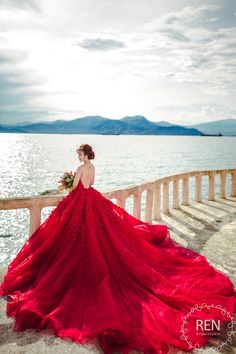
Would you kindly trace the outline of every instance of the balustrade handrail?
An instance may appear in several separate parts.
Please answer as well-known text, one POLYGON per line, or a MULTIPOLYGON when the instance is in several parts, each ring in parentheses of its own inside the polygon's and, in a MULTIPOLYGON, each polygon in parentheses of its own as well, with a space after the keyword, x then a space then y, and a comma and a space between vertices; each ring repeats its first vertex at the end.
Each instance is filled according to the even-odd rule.
MULTIPOLYGON (((145 221, 151 223, 153 219, 159 220, 161 216, 161 212, 168 213, 170 208, 169 191, 169 185, 173 181, 173 208, 180 208, 180 205, 190 205, 189 188, 189 179, 195 176, 195 202, 202 202, 202 176, 208 176, 208 200, 215 200, 215 175, 220 175, 220 190, 219 194, 220 198, 226 198, 227 191, 226 186, 226 178, 229 173, 231 176, 231 196, 236 198, 236 168, 233 169, 199 170, 182 172, 172 175, 160 177, 153 181, 149 181, 136 185, 120 189, 115 189, 101 193, 109 199, 116 199, 119 206, 125 208, 127 198, 133 195, 133 215, 140 219, 141 217, 141 196, 143 191, 146 190, 145 221), (179 199, 179 181, 182 180, 182 203, 179 199), (163 202, 163 208, 161 208, 161 199, 163 202)), ((48 196, 41 195, 37 196, 16 197, 0 198, 0 210, 7 210, 23 208, 28 208, 30 211, 30 217, 29 236, 41 225, 41 212, 43 208, 57 205, 67 194, 63 194, 59 193, 58 195, 48 196)))

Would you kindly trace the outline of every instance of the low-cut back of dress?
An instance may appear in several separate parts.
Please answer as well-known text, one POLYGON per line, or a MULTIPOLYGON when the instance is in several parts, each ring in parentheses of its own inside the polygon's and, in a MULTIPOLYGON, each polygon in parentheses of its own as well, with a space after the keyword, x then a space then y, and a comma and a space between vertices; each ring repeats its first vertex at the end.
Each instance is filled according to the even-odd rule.
MULTIPOLYGON (((69 338, 78 343, 93 343, 101 346, 105 354, 110 354, 117 350, 124 354, 135 348, 146 354, 166 354, 170 348, 192 351, 182 334, 183 318, 197 304, 220 305, 233 317, 236 304, 236 292, 230 279, 222 272, 212 267, 204 256, 190 249, 184 247, 172 240, 167 226, 162 224, 153 224, 139 220, 114 203, 93 187, 85 188, 80 179, 78 184, 57 206, 49 216, 31 236, 9 265, 7 273, 0 287, 0 296, 8 295, 7 315, 15 318, 14 330, 24 330, 28 328, 43 329, 48 328, 56 335, 62 338, 69 338)), ((188 323, 188 337, 191 342, 202 346, 207 343, 209 338, 204 330, 201 336, 196 334, 195 322, 199 319, 204 320, 214 319, 225 320, 225 315, 216 309, 205 306, 201 311, 193 312, 188 323)))
MULTIPOLYGON (((93 174, 91 179, 90 177, 89 187, 86 187, 86 183, 82 181, 84 173, 82 172, 79 182, 80 180, 81 182, 85 189, 86 188, 90 188, 94 182, 95 178, 94 174, 93 174)), ((90 168, 89 166, 88 168, 90 168)))

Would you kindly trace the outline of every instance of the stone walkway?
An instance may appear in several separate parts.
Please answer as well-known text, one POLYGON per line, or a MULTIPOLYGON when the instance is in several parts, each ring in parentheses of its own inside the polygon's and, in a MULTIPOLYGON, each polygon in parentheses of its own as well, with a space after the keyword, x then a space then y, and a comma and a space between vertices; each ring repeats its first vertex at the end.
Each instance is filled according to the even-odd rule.
POLYGON ((222 199, 218 198, 214 201, 204 201, 201 203, 193 202, 188 206, 183 206, 179 209, 170 209, 170 214, 168 215, 161 213, 161 219, 156 222, 158 223, 164 223, 169 227, 171 236, 174 239, 185 247, 188 247, 204 255, 213 266, 227 274, 236 287, 236 198, 229 197, 226 199, 222 199))
MULTIPOLYGON (((209 262, 218 269, 227 274, 236 286, 236 198, 229 197, 226 199, 221 199, 217 198, 216 201, 204 201, 201 203, 192 202, 190 206, 183 206, 179 209, 171 209, 169 215, 161 214, 161 219, 156 223, 163 223, 169 226, 171 237, 183 245, 197 251, 206 256, 209 262)), ((17 332, 12 331, 12 326, 13 320, 6 317, 5 312, 6 303, 2 298, 0 301, 0 354, 21 354, 25 353, 30 354, 34 354, 55 353, 59 354, 94 353, 102 353, 102 351, 91 346, 82 346, 68 341, 68 342, 42 332, 34 333, 33 331, 17 332)), ((236 354, 236 332, 232 337, 232 345, 224 345, 222 352, 226 354, 236 354)), ((217 342, 198 351, 199 354, 218 353, 218 351, 214 350, 214 345, 218 346, 220 342, 217 342)), ((0 271, 0 281, 1 281, 6 270, 0 271)), ((178 354, 187 352, 178 351, 178 354)))

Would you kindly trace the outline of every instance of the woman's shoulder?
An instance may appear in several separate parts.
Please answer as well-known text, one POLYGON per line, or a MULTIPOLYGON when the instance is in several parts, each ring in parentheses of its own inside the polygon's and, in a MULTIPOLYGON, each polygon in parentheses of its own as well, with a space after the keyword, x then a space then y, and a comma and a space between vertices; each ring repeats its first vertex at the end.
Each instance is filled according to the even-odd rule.
POLYGON ((89 166, 86 166, 82 165, 86 168, 88 167, 94 169, 95 169, 95 166, 91 161, 89 166))
MULTIPOLYGON (((77 169, 78 170, 84 170, 88 168, 89 167, 83 164, 82 164, 78 166, 77 169)), ((95 165, 92 163, 91 162, 91 166, 95 171, 95 165)))

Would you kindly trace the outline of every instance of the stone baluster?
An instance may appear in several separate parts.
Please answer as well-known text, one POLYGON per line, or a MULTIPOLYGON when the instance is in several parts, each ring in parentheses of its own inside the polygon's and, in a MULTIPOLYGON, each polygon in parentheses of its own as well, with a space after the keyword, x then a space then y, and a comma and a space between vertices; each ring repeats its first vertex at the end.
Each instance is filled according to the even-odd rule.
POLYGON ((126 198, 124 197, 119 197, 121 198, 117 198, 117 205, 124 209, 125 209, 126 205, 126 198))
POLYGON ((163 184, 163 213, 169 213, 169 181, 164 181, 163 184))
POLYGON ((236 197, 236 170, 234 170, 231 174, 231 195, 232 197, 236 197))
POLYGON ((146 198, 145 215, 145 221, 150 223, 152 222, 152 218, 153 202, 153 190, 152 186, 151 186, 147 188, 146 193, 146 198))
POLYGON ((226 198, 226 185, 227 171, 225 170, 226 171, 221 171, 220 174, 220 198, 226 198))
POLYGON ((214 179, 215 181, 214 171, 210 171, 208 174, 208 200, 215 200, 215 192, 214 179))
POLYGON ((182 196, 183 198, 182 205, 189 205, 189 178, 188 176, 184 176, 182 180, 182 196))
POLYGON ((134 217, 138 218, 139 220, 141 217, 141 193, 139 188, 139 191, 135 194, 133 196, 133 213, 134 217))
POLYGON ((124 209, 126 208, 126 205, 127 193, 125 189, 123 190, 119 190, 119 191, 116 197, 117 201, 117 205, 120 207, 124 209))
POLYGON ((38 205, 36 204, 29 208, 30 212, 30 217, 29 232, 29 236, 31 236, 41 224, 41 210, 42 208, 38 205))
POLYGON ((197 202, 201 202, 202 200, 202 177, 201 173, 196 172, 198 173, 195 176, 195 201, 197 202))
POLYGON ((154 184, 154 193, 153 204, 154 202, 153 209, 153 219, 155 219, 156 220, 161 218, 161 205, 160 207, 161 201, 160 195, 161 189, 161 184, 158 182, 154 184))
POLYGON ((178 209, 180 207, 179 198, 179 179, 177 178, 173 180, 173 208, 178 209))

